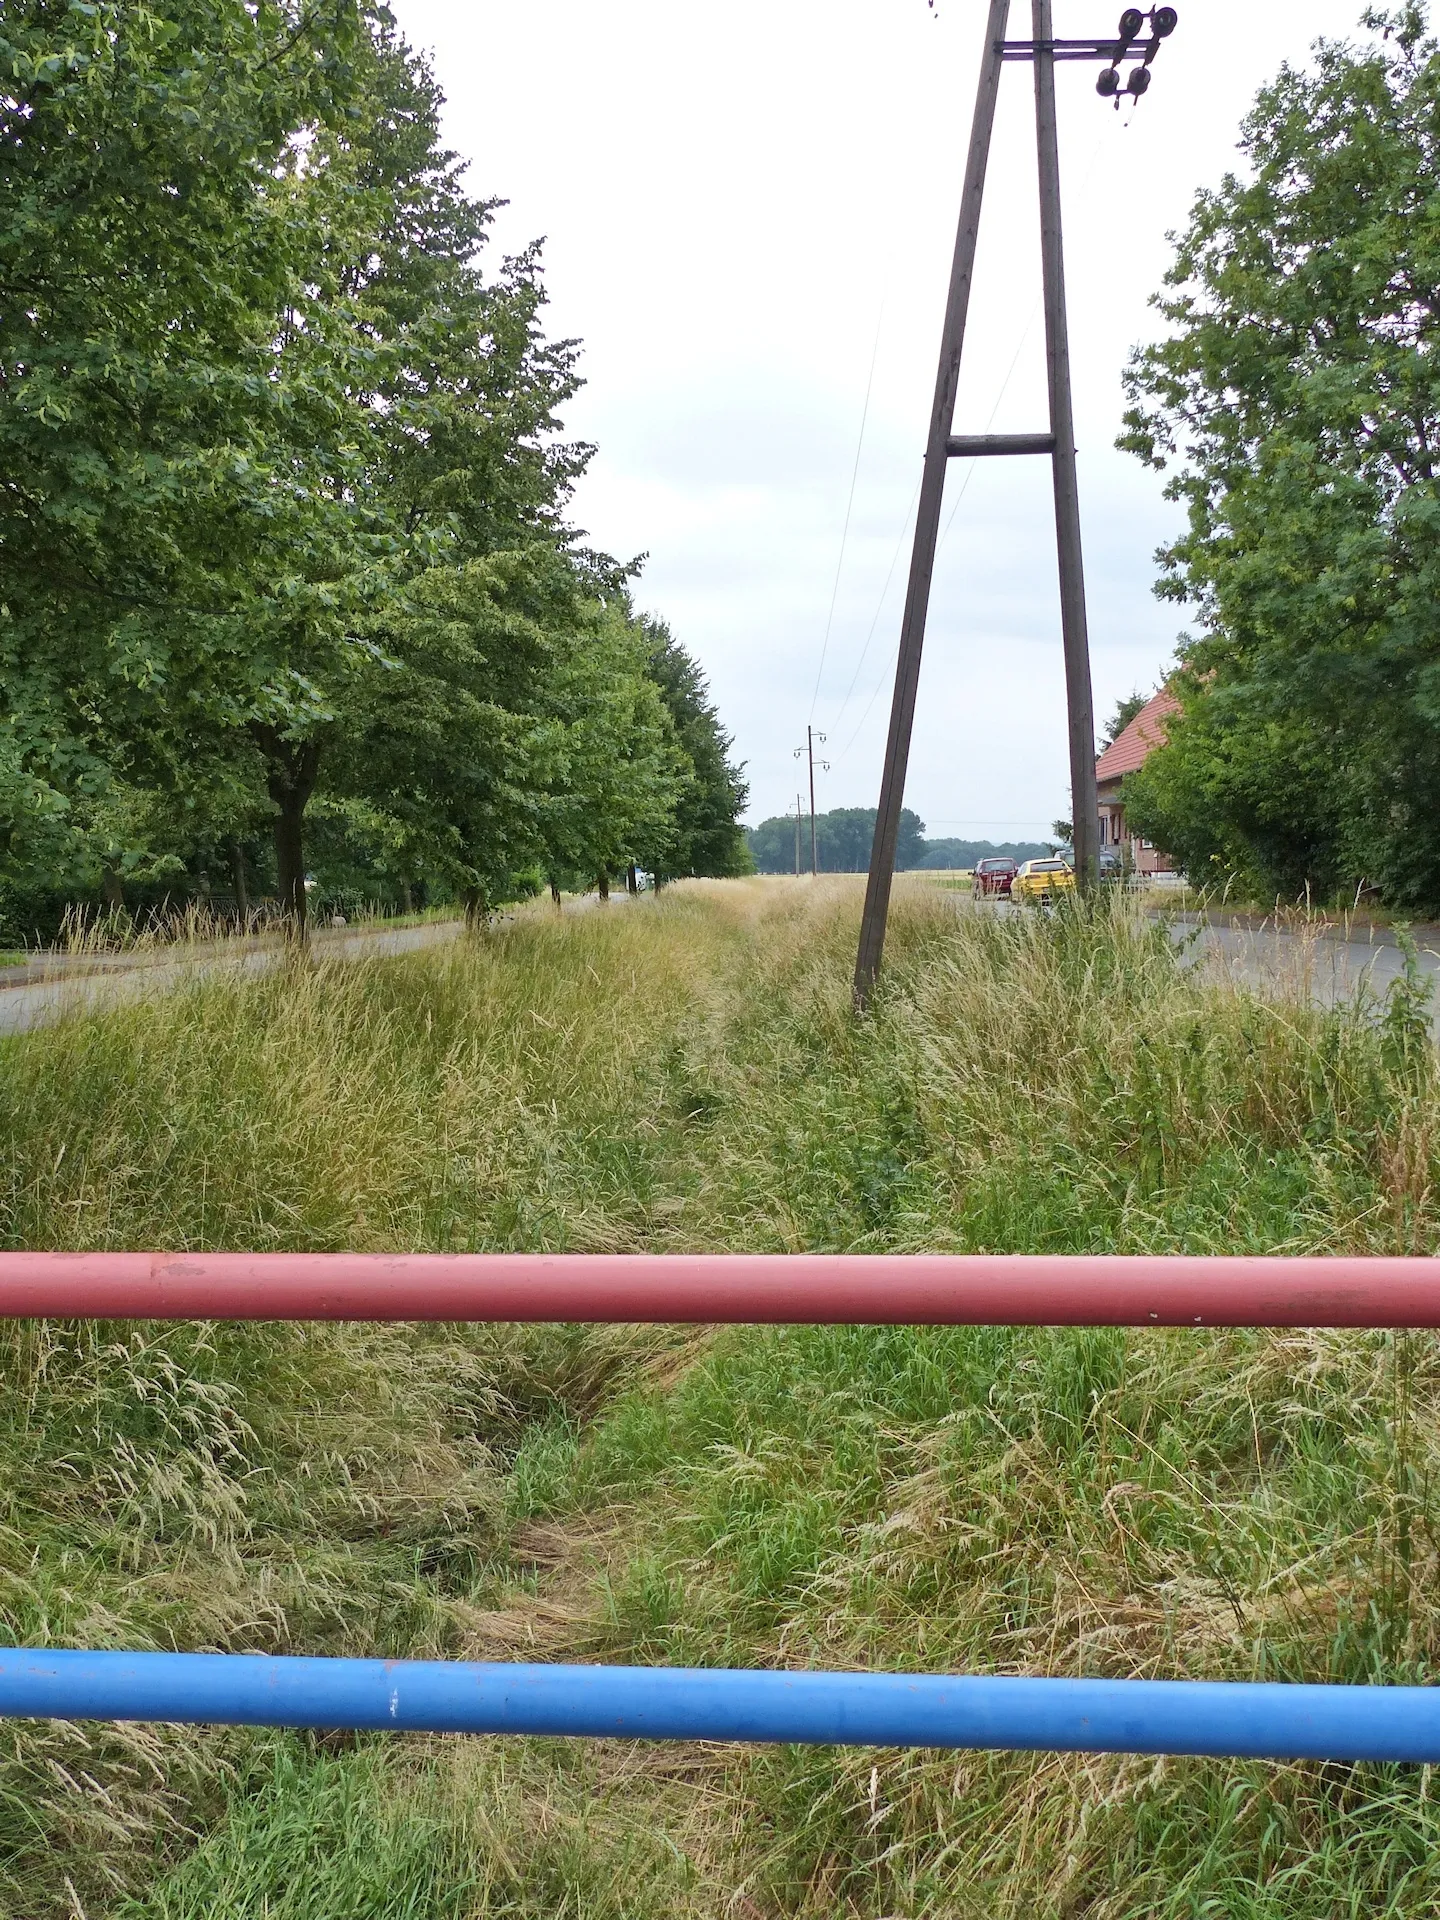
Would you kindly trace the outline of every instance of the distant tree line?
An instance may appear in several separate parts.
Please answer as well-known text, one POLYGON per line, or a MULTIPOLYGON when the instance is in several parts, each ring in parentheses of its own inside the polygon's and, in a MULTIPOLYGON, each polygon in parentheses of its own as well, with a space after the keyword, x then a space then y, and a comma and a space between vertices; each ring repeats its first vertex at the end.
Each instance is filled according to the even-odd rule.
POLYGON ((747 865, 737 818, 747 792, 699 669, 663 624, 634 612, 628 569, 584 547, 564 511, 592 449, 562 439, 559 411, 577 390, 576 343, 546 339, 537 248, 480 267, 494 203, 472 198, 439 135, 440 93, 383 8, 348 0, 16 0, 0 14, 0 906, 8 937, 52 928, 67 902, 219 901, 241 911, 265 894, 301 929, 309 893, 402 906, 442 897, 478 912, 546 883, 604 881, 634 862, 662 878, 747 865))
POLYGON ((1199 878, 1286 897, 1356 897, 1367 883, 1398 910, 1440 910, 1440 358, 1435 351, 1440 279, 1434 240, 1440 57, 1420 5, 1404 5, 1389 15, 1367 14, 1368 43, 1320 43, 1311 66, 1288 66, 1260 94, 1243 130, 1244 171, 1198 197, 1159 304, 1167 336, 1134 357, 1125 445, 1172 476, 1168 494, 1187 508, 1187 527, 1166 553, 1162 593, 1199 608, 1199 632, 1184 644, 1171 686, 1183 709, 1167 723, 1167 740, 1125 784, 1128 819, 1199 878))
POLYGON ((924 857, 917 863, 920 869, 969 870, 981 859, 1008 855, 1017 862, 1043 857, 1055 850, 1056 842, 997 842, 952 838, 938 838, 924 840, 924 857))
MULTIPOLYGON (((911 809, 902 809, 897 844, 896 870, 941 869, 971 869, 979 858, 1008 854, 1017 860, 1041 857, 1050 849, 1040 843, 1000 843, 950 838, 926 840, 924 822, 911 809)), ((824 872, 867 872, 877 816, 874 808, 835 809, 816 816, 817 863, 824 872)), ((760 873, 794 873, 796 862, 796 820, 794 815, 771 817, 745 832, 754 867, 760 873)), ((800 824, 800 869, 810 871, 810 822, 807 814, 800 824)))

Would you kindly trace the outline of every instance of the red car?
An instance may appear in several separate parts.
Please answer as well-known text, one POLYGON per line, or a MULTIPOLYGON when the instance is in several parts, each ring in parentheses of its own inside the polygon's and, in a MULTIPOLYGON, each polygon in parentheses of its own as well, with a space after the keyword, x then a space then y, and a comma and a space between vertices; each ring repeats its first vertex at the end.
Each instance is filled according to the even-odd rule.
POLYGON ((978 898, 995 895, 1007 898, 1011 895, 1012 882, 1018 870, 1017 861, 1008 857, 992 857, 978 861, 973 871, 972 884, 973 895, 978 898))

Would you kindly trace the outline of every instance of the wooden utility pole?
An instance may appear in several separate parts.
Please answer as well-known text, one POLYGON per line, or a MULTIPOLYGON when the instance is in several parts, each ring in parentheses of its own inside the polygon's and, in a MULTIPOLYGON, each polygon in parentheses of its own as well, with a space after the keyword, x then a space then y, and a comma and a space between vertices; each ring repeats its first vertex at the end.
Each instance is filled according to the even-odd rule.
POLYGON ((869 868, 854 982, 856 1007, 864 1007, 879 971, 885 936, 926 621, 975 258, 981 208, 1003 58, 1003 39, 1011 0, 990 0, 984 45, 921 484, 878 809, 869 868))
POLYGON ((1053 467, 1077 882, 1087 889, 1098 876, 1098 816, 1094 771, 1094 736, 1065 303, 1054 71, 1055 60, 1105 61, 1096 91, 1119 104, 1121 62, 1140 59, 1124 91, 1137 100, 1149 87, 1151 62, 1176 23, 1173 8, 1126 9, 1116 36, 1107 39, 1055 40, 1049 0, 1032 0, 1032 40, 1005 42, 1009 0, 990 1, 920 494, 880 794, 854 977, 855 1006, 862 1011, 880 972, 947 465, 951 458, 1050 454, 1053 467), (1034 62, 1050 425, 1047 433, 956 435, 952 428, 985 181, 1002 64, 1016 59, 1034 62), (1140 44, 1148 20, 1149 42, 1140 44))
MULTIPOLYGON (((808 724, 806 746, 795 749, 793 757, 807 757, 809 773, 811 864, 812 877, 818 875, 817 835, 815 797, 815 765, 814 747, 817 740, 823 744, 827 737, 824 733, 817 732, 808 724)), ((830 763, 822 760, 820 764, 823 770, 829 770, 830 763)))
POLYGON ((1065 290, 1051 0, 1032 0, 1032 21, 1044 308, 1063 653, 1066 681, 1074 863, 1077 885, 1084 892, 1098 881, 1099 822, 1095 769, 1093 704, 1081 536, 1065 290))

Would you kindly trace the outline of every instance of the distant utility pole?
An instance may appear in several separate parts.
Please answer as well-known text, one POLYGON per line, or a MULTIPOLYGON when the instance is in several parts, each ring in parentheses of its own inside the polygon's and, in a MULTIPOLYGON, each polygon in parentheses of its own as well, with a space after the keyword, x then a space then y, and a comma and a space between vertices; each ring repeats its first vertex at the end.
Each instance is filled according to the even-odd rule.
POLYGON ((1122 62, 1135 61, 1122 90, 1135 100, 1148 90, 1154 57, 1177 23, 1173 7, 1127 8, 1111 39, 1054 39, 1050 0, 1032 0, 1032 39, 1005 41, 1010 0, 990 0, 988 18, 921 485, 880 795, 854 979, 855 1006, 863 1011, 878 974, 882 958, 926 621, 948 459, 1047 453, 1052 458, 1077 882, 1085 890, 1097 879, 1099 835, 1094 765, 1094 726, 1080 530, 1065 296, 1054 75, 1055 61, 1103 61, 1096 92, 1120 105, 1122 62), (987 166, 1002 64, 1011 61, 1032 61, 1034 70, 1050 429, 1043 433, 954 436, 952 428, 987 166))
MULTIPOLYGON (((815 731, 807 724, 807 741, 805 746, 795 749, 792 757, 808 759, 809 771, 811 860, 812 877, 818 873, 816 815, 815 804, 815 766, 814 746, 817 740, 823 744, 828 737, 823 733, 815 731)), ((829 770, 830 762, 822 760, 819 764, 823 770, 829 770)))

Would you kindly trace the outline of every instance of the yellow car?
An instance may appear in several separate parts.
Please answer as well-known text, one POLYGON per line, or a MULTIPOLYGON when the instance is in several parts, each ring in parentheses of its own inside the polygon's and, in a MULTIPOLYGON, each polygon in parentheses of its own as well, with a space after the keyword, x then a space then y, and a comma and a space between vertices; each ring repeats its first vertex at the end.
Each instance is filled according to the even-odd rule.
POLYGON ((1073 893, 1076 884, 1073 870, 1064 860, 1057 858, 1031 859, 1022 864, 1012 883, 1011 898, 1029 904, 1050 905, 1061 893, 1073 893))

